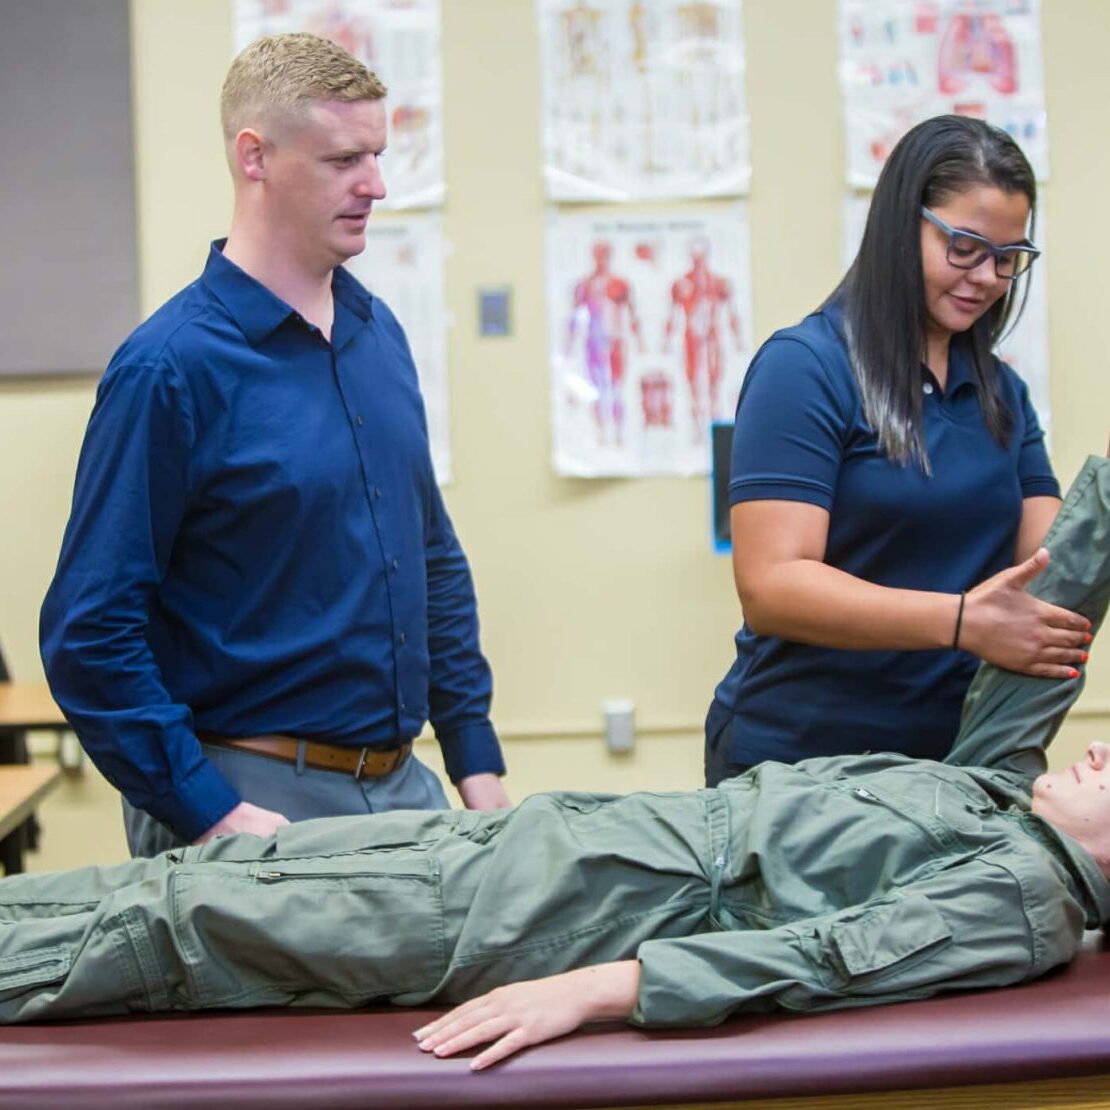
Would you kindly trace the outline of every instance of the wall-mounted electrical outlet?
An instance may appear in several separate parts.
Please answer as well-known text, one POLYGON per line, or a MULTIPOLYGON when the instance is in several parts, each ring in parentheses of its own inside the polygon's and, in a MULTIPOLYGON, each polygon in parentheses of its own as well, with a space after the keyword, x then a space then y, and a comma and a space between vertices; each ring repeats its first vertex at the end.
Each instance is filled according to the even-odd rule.
POLYGON ((606 748, 613 753, 628 753, 634 751, 635 741, 635 728, 634 705, 632 699, 607 699, 602 702, 602 708, 605 725, 606 748))

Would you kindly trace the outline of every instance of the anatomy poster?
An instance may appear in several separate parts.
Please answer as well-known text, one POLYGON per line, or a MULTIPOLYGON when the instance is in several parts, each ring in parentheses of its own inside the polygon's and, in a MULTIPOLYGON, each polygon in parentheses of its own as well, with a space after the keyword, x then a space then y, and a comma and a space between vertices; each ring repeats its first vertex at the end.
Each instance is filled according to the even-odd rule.
POLYGON ((430 442, 437 480, 442 484, 451 480, 447 375, 447 330, 449 319, 445 304, 445 244, 442 233, 442 221, 437 212, 409 216, 372 219, 366 228, 367 246, 363 253, 349 260, 346 266, 374 295, 385 301, 406 332, 419 375, 428 422, 430 442))
POLYGON ((985 119, 1007 131, 1022 146, 1040 181, 1048 176, 1048 155, 1038 0, 840 0, 841 78, 845 109, 849 184, 855 187, 872 187, 892 147, 911 126, 931 116, 951 112, 985 119))
MULTIPOLYGON (((1048 305, 1045 266, 1043 259, 1035 262, 1030 272, 1028 299, 1020 319, 998 346, 996 353, 1014 368, 1026 383, 1046 436, 1050 432, 1051 417, 1049 371, 1048 305)), ((870 194, 849 194, 844 207, 844 261, 846 268, 853 261, 863 234, 870 202, 870 194)), ((1045 249, 1044 211, 1038 213, 1035 241, 1040 248, 1045 249)))
POLYGON ((555 469, 559 474, 591 477, 707 473, 710 459, 708 428, 713 419, 732 419, 740 384, 752 353, 748 222, 745 206, 740 201, 711 212, 663 210, 633 214, 600 215, 562 210, 549 213, 547 248, 549 336, 555 469))
POLYGON ((235 0, 235 51, 240 50, 259 36, 305 30, 337 43, 368 66, 388 86, 388 153, 384 168, 388 197, 379 207, 399 209, 440 205, 445 194, 442 134, 441 28, 439 0, 235 0))
POLYGON ((744 89, 744 49, 740 0, 537 0, 543 68, 544 169, 548 196, 555 201, 612 201, 737 195, 747 191, 750 177, 748 120, 744 89))

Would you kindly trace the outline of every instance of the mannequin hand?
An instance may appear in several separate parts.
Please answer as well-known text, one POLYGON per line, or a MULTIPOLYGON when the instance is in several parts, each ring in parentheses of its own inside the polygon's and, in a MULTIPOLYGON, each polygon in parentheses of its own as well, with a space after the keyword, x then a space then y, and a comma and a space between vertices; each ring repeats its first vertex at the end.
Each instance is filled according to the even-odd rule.
POLYGON ((480 1070, 528 1046, 568 1034, 589 1020, 626 1019, 635 1007, 640 975, 639 962, 631 960, 599 965, 541 979, 509 984, 465 1003, 413 1033, 422 1050, 444 1058, 487 1042, 495 1042, 470 1063, 471 1070, 480 1070))
POLYGON ((1091 622, 1083 616, 1032 597, 1025 589, 1049 564, 1049 552, 1043 547, 1025 562, 997 574, 967 593, 958 646, 1000 667, 1020 673, 1046 678, 1075 678, 1077 665, 1087 662, 1086 646, 1091 642, 1091 622))

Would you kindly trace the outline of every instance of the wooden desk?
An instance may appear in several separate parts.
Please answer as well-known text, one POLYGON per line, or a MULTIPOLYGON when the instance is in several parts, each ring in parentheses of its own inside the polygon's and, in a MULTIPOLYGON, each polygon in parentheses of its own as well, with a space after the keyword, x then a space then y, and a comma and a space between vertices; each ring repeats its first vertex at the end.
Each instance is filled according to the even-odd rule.
POLYGON ((0 765, 0 838, 10 838, 10 845, 6 844, 3 853, 5 869, 8 873, 15 873, 22 870, 22 842, 18 834, 22 825, 31 817, 37 805, 60 781, 62 772, 55 764, 0 765))
MULTIPOLYGON (((28 730, 49 730, 59 734, 59 759, 63 758, 61 746, 70 728, 61 711, 52 698, 46 683, 16 683, 4 680, 0 685, 0 770, 28 769, 30 759, 26 737, 28 730)), ((23 870, 23 849, 37 847, 38 825, 32 814, 37 797, 27 804, 21 825, 7 823, 9 808, 7 800, 0 800, 0 864, 9 875, 23 870)))
POLYGON ((0 730, 5 732, 35 729, 66 730, 70 727, 52 697, 46 683, 24 683, 0 682, 0 730))

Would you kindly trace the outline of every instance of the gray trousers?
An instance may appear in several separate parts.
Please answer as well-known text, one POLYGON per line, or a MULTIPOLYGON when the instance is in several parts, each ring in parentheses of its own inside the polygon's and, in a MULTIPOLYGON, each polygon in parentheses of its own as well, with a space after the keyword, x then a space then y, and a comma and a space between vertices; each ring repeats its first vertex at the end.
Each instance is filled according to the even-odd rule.
MULTIPOLYGON (((388 776, 357 780, 351 775, 278 761, 250 752, 202 743, 203 753, 246 801, 283 814, 292 822, 322 817, 363 815, 394 810, 448 810, 449 802, 435 773, 412 754, 388 776)), ((123 814, 129 849, 133 857, 150 857, 187 843, 144 811, 123 800, 123 814)))

